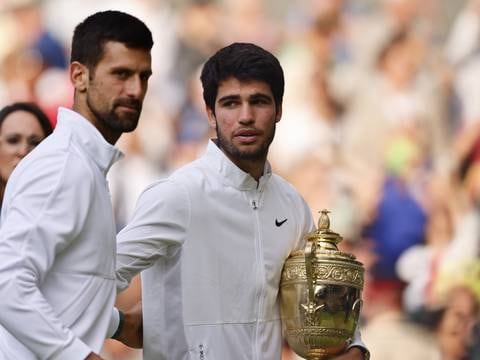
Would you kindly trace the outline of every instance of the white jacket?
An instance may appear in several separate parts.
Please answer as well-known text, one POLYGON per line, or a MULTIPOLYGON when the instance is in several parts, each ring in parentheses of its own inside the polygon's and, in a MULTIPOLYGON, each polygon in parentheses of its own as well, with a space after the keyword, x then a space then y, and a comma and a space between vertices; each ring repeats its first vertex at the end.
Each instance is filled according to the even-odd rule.
POLYGON ((0 324, 5 327, 0 329, 0 359, 66 359, 70 360, 83 359, 92 351, 99 353, 106 335, 115 298, 115 229, 111 203, 105 176, 108 169, 121 155, 119 151, 109 144, 92 124, 73 111, 62 108, 59 112, 58 124, 52 135, 46 139, 17 166, 8 183, 3 204, 0 234, 0 324))
POLYGON ((283 264, 291 252, 300 245, 304 234, 313 228, 313 222, 309 208, 294 188, 281 178, 272 174, 268 163, 258 184, 251 176, 238 168, 210 141, 206 154, 198 160, 178 170, 168 178, 151 186, 141 195, 131 222, 117 236, 117 272, 121 288, 125 288, 134 274, 142 270, 142 289, 144 328, 144 360, 223 360, 227 359, 280 360, 282 339, 278 300, 279 285, 283 264))

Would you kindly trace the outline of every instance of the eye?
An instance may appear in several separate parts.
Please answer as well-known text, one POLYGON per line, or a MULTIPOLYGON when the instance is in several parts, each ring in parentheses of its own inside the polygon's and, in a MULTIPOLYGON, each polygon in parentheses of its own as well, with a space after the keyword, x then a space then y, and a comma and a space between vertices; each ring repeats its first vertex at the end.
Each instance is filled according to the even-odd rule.
POLYGON ((141 73, 140 78, 142 82, 147 82, 151 76, 152 74, 149 72, 145 72, 147 73, 141 73))
POLYGON ((20 136, 10 136, 5 139, 5 140, 8 144, 13 145, 15 145, 19 143, 21 139, 20 140, 20 136))
POLYGON ((228 100, 222 103, 222 107, 228 108, 232 108, 236 106, 238 103, 238 101, 232 100, 228 100))
POLYGON ((254 98, 251 100, 251 104, 254 105, 269 105, 271 104, 271 100, 270 98, 258 97, 259 98, 254 98))
POLYGON ((43 139, 37 138, 32 138, 28 140, 28 145, 33 148, 39 145, 42 140, 43 139))
POLYGON ((118 78, 123 80, 128 78, 130 75, 130 71, 121 69, 119 70, 114 71, 114 73, 118 78))

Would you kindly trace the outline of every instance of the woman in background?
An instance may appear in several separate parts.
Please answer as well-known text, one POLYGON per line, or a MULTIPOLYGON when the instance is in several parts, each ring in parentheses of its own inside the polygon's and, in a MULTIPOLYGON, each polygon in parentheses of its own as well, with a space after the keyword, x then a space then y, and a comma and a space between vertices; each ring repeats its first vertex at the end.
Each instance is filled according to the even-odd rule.
POLYGON ((36 105, 32 103, 22 102, 18 102, 5 106, 0 112, 0 204, 3 199, 4 191, 8 180, 13 170, 23 157, 24 157, 45 138, 52 133, 52 126, 48 118, 42 110, 36 105))

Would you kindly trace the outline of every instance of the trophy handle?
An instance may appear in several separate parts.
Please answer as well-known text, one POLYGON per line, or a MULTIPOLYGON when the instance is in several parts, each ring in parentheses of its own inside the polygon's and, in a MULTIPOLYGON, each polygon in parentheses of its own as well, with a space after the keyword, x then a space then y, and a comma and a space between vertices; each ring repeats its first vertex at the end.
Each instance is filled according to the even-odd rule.
POLYGON ((357 328, 360 317, 360 313, 363 306, 363 302, 362 299, 356 299, 352 306, 352 309, 354 321, 354 328, 357 328))
POLYGON ((308 292, 308 304, 315 304, 315 295, 314 286, 316 282, 314 278, 313 267, 313 263, 315 256, 316 245, 314 241, 309 241, 306 246, 304 251, 305 255, 306 276, 307 280, 308 292))
POLYGON ((314 278, 313 265, 314 260, 315 256, 316 245, 314 241, 309 241, 306 246, 304 250, 305 256, 305 262, 306 274, 308 290, 308 298, 306 304, 300 304, 301 308, 303 308, 305 317, 306 324, 315 325, 316 321, 316 312, 323 307, 323 304, 319 306, 316 305, 314 286, 317 280, 314 278))

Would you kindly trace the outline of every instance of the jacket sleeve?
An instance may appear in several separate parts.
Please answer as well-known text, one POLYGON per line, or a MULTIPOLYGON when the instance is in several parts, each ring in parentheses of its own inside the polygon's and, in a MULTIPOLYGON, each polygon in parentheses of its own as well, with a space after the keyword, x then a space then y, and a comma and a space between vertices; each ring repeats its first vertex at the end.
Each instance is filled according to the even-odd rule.
POLYGON ((298 196, 298 202, 295 208, 298 209, 297 216, 299 216, 298 225, 298 235, 296 243, 294 249, 296 250, 305 248, 305 235, 309 233, 315 229, 314 220, 310 209, 308 205, 302 197, 298 196))
POLYGON ((352 347, 360 347, 366 350, 368 350, 366 346, 363 342, 361 338, 361 334, 359 329, 358 326, 354 334, 354 336, 352 342, 348 347, 347 349, 349 349, 352 347))
POLYGON ((136 274, 151 266, 161 257, 169 257, 176 253, 184 242, 190 221, 190 201, 187 190, 183 185, 168 179, 156 183, 144 191, 140 196, 131 220, 123 230, 117 236, 117 291, 125 289, 136 274))
POLYGON ((38 159, 22 169, 7 188, 0 230, 0 304, 0 323, 8 332, 38 357, 44 359, 84 359, 92 350, 72 333, 72 331, 62 323, 40 290, 41 285, 55 261, 56 255, 67 247, 75 239, 82 229, 88 211, 91 183, 83 176, 82 181, 78 181, 78 164, 66 154, 57 154, 38 159))

